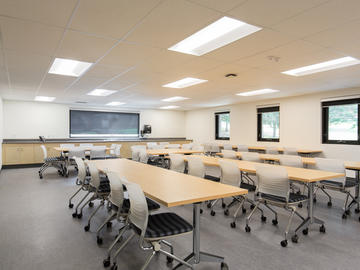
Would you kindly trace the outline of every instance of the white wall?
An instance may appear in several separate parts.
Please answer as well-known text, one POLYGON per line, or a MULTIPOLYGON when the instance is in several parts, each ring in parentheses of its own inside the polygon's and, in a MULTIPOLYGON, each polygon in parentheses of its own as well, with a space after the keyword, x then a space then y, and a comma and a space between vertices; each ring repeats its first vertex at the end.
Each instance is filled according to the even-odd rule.
POLYGON ((226 107, 214 108, 203 110, 190 111, 186 113, 186 122, 185 126, 187 138, 199 142, 209 142, 214 141, 215 133, 215 127, 214 112, 219 111, 230 110, 230 143, 235 144, 239 143, 250 145, 268 145, 281 146, 323 149, 325 157, 334 158, 340 158, 346 160, 356 160, 360 161, 360 146, 348 145, 337 145, 321 144, 321 99, 339 96, 352 95, 360 94, 360 89, 348 89, 338 91, 324 92, 316 94, 258 102, 232 105, 226 107), (280 142, 257 142, 257 123, 256 106, 280 103, 280 142))
POLYGON ((0 99, 0 171, 2 167, 2 149, 3 133, 3 101, 1 96, 0 99))
MULTIPOLYGON (((39 134, 48 138, 69 138, 69 106, 50 103, 14 101, 6 100, 3 102, 4 122, 4 139, 25 139, 38 138, 39 134)), ((147 110, 140 111, 140 127, 144 124, 148 124, 152 126, 152 134, 148 137, 185 137, 185 113, 181 111, 147 110)))

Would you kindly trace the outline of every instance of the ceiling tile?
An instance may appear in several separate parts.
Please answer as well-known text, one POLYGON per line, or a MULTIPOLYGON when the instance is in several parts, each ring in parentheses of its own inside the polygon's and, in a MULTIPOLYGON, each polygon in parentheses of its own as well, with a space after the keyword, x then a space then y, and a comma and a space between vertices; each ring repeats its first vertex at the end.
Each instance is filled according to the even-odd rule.
POLYGON ((46 26, 42 24, 22 21, 3 17, 0 17, 0 28, 2 35, 3 47, 6 49, 29 53, 36 53, 42 55, 53 55, 62 36, 63 30, 58 28, 50 27, 46 26))
POLYGON ((241 4, 247 1, 248 0, 220 0, 222 1, 216 0, 188 0, 191 2, 196 3, 202 6, 203 6, 220 11, 220 12, 224 12, 228 11, 241 4))
POLYGON ((85 1, 81 1, 80 5, 71 23, 71 28, 89 33, 93 33, 99 35, 111 37, 118 39, 122 37, 158 4, 161 0, 148 0, 144 1, 140 0, 108 0, 104 1, 92 0, 87 0, 85 1))
POLYGON ((54 26, 65 27, 76 5, 77 0, 60 0, 62 1, 54 0, 0 0, 0 15, 4 15, 12 17, 35 21, 54 26))
POLYGON ((328 1, 329 0, 303 0, 299 1, 279 0, 250 0, 252 1, 247 1, 228 12, 233 17, 245 22, 257 25, 264 26, 270 26, 283 20, 289 18, 306 10, 328 1))
POLYGON ((77 79, 74 77, 49 74, 47 74, 39 90, 43 93, 47 93, 45 92, 50 91, 56 90, 63 91, 72 83, 77 79))
POLYGON ((67 31, 61 44, 61 45, 56 53, 56 57, 71 59, 88 62, 94 62, 102 56, 115 44, 115 40, 109 39, 101 38, 73 31, 67 31))
POLYGON ((160 48, 168 48, 208 25, 218 19, 222 17, 222 14, 189 2, 182 0, 173 1, 167 0, 162 3, 147 16, 142 22, 126 39, 128 41, 160 48))
POLYGON ((360 13, 358 12, 360 8, 360 1, 356 0, 351 0, 343 1, 337 0, 333 0, 326 3, 315 8, 309 10, 298 15, 273 26, 271 27, 274 29, 287 34, 299 37, 304 37, 327 29, 332 28, 338 25, 355 19, 360 18, 360 13))

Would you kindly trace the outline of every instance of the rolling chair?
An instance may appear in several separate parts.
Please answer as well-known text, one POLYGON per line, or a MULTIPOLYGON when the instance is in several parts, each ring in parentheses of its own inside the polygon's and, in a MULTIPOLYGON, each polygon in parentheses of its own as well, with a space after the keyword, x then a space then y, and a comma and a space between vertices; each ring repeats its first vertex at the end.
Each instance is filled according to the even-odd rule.
POLYGON ((168 144, 167 147, 169 149, 180 149, 180 144, 168 144))
MULTIPOLYGON (((286 168, 268 165, 259 165, 256 166, 256 172, 258 179, 258 186, 257 191, 260 197, 258 199, 255 207, 246 219, 246 224, 245 231, 250 232, 251 230, 249 224, 252 216, 254 212, 258 207, 260 203, 267 207, 270 211, 274 213, 275 217, 272 221, 272 223, 275 227, 278 223, 277 212, 270 207, 271 205, 283 208, 291 213, 287 226, 284 233, 285 239, 280 242, 282 247, 286 247, 288 243, 288 236, 291 224, 294 214, 303 220, 305 220, 297 211, 296 204, 307 201, 307 196, 290 192, 290 185, 286 168)), ((298 243, 298 237, 296 231, 291 240, 295 243, 298 243)), ((261 216, 262 222, 266 222, 266 216, 261 216)))
POLYGON ((76 171, 77 169, 77 164, 74 159, 74 157, 78 157, 82 159, 86 159, 84 158, 86 157, 84 148, 80 147, 73 147, 75 148, 70 148, 67 154, 68 156, 67 160, 66 161, 66 165, 67 175, 68 173, 68 167, 71 166, 75 166, 76 171))
POLYGON ((211 151, 212 147, 211 143, 205 143, 203 144, 204 148, 204 151, 205 155, 211 155, 211 151))
POLYGON ((193 145, 192 147, 192 151, 193 150, 204 152, 204 146, 200 145, 193 145))
MULTIPOLYGON (((240 172, 239 168, 236 162, 223 160, 219 160, 220 167, 221 169, 221 173, 220 182, 224 184, 231 185, 237 187, 239 187, 241 183, 240 172)), ((239 210, 242 209, 244 201, 246 200, 246 196, 234 196, 232 197, 233 199, 231 203, 227 205, 225 210, 224 211, 224 215, 229 215, 229 209, 239 203, 240 204, 238 208, 236 210, 233 217, 233 222, 231 223, 231 227, 235 229, 235 224, 237 216, 239 210)), ((217 200, 213 201, 212 205, 211 206, 211 215, 214 216, 215 214, 214 207, 219 200, 218 198, 217 200)))
POLYGON ((190 143, 188 144, 184 144, 182 145, 182 149, 184 149, 188 150, 192 149, 193 145, 194 144, 190 143))
POLYGON ((298 152, 296 148, 286 147, 284 147, 283 152, 284 155, 298 155, 298 152))
POLYGON ((224 144, 223 147, 224 150, 233 150, 233 148, 231 144, 224 144))
POLYGON ((75 144, 60 144, 60 147, 63 148, 74 148, 75 146, 75 144))
POLYGON ((235 151, 231 150, 226 150, 224 149, 221 151, 222 153, 223 158, 232 159, 238 159, 238 158, 235 151))
POLYGON ((154 149, 154 146, 155 148, 158 144, 155 142, 149 142, 146 144, 148 149, 154 149))
POLYGON ((170 170, 172 170, 180 173, 184 173, 185 169, 185 165, 184 156, 180 154, 171 154, 169 155, 170 161, 170 170))
POLYGON ((220 151, 220 146, 216 143, 212 143, 210 146, 210 155, 215 156, 217 152, 218 154, 220 151))
POLYGON ((167 145, 170 143, 168 142, 159 142, 159 145, 163 145, 161 146, 167 145))
MULTIPOLYGON (((166 255, 169 263, 175 260, 187 267, 191 269, 194 269, 192 265, 175 256, 173 251, 173 247, 166 239, 192 232, 193 228, 192 225, 174 213, 169 212, 151 215, 149 215, 146 199, 144 194, 140 186, 134 183, 127 183, 126 186, 130 201, 130 209, 126 227, 130 227, 132 229, 132 233, 128 238, 115 253, 113 257, 113 264, 110 270, 117 270, 116 258, 123 248, 135 235, 139 235, 139 245, 142 250, 152 252, 141 269, 145 270, 156 253, 160 253, 166 255), (167 246, 170 248, 170 252, 166 251, 161 248, 162 244, 167 246)), ((125 229, 120 233, 122 234, 126 231, 125 229)))
POLYGON ((248 152, 249 151, 248 146, 244 145, 237 145, 237 152, 248 152))
POLYGON ((275 155, 279 154, 278 148, 274 147, 266 147, 265 153, 267 154, 271 154, 275 155))
POLYGON ((139 158, 140 149, 145 149, 146 151, 146 146, 144 145, 133 145, 135 146, 131 146, 131 150, 132 158, 133 161, 139 161, 140 156, 139 158))
POLYGON ((44 162, 38 171, 40 179, 44 178, 43 177, 43 173, 47 168, 52 167, 56 168, 57 169, 59 174, 63 176, 67 176, 66 172, 65 163, 65 158, 61 156, 57 157, 48 157, 47 152, 45 145, 41 145, 40 147, 41 147, 43 154, 43 160, 44 162))
POLYGON ((112 144, 111 147, 110 151, 110 155, 113 157, 117 157, 120 158, 121 156, 121 149, 122 145, 120 144, 112 144))
POLYGON ((350 196, 354 202, 356 201, 355 197, 351 194, 351 190, 355 190, 358 184, 355 178, 346 177, 346 170, 344 165, 344 161, 336 159, 315 158, 316 163, 315 168, 319 170, 335 172, 339 173, 343 173, 345 176, 328 180, 324 180, 317 184, 317 188, 315 194, 319 189, 328 196, 328 206, 331 207, 332 205, 332 198, 326 190, 332 190, 347 194, 346 197, 343 208, 344 211, 342 217, 345 220, 350 213, 350 209, 353 203, 348 204, 349 198, 350 196))
POLYGON ((91 147, 90 154, 90 158, 91 160, 98 159, 106 159, 107 155, 106 154, 106 146, 96 146, 92 148, 91 147))

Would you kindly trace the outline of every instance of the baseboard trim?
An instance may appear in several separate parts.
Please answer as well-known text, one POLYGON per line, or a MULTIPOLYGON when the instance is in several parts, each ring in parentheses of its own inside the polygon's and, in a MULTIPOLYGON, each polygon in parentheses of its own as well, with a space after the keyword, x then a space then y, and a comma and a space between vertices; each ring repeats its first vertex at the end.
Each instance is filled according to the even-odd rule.
POLYGON ((11 169, 26 168, 30 168, 39 167, 43 164, 41 163, 36 163, 32 164, 22 164, 8 165, 4 165, 3 164, 2 169, 11 169))

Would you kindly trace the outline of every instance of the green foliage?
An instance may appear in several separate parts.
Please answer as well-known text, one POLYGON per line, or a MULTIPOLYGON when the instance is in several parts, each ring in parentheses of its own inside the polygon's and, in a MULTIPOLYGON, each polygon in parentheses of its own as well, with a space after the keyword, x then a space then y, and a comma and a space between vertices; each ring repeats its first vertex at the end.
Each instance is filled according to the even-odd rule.
POLYGON ((335 125, 347 123, 348 124, 352 124, 351 129, 353 129, 357 128, 358 116, 358 105, 356 104, 349 104, 351 105, 346 105, 330 106, 329 109, 329 125, 335 125))

